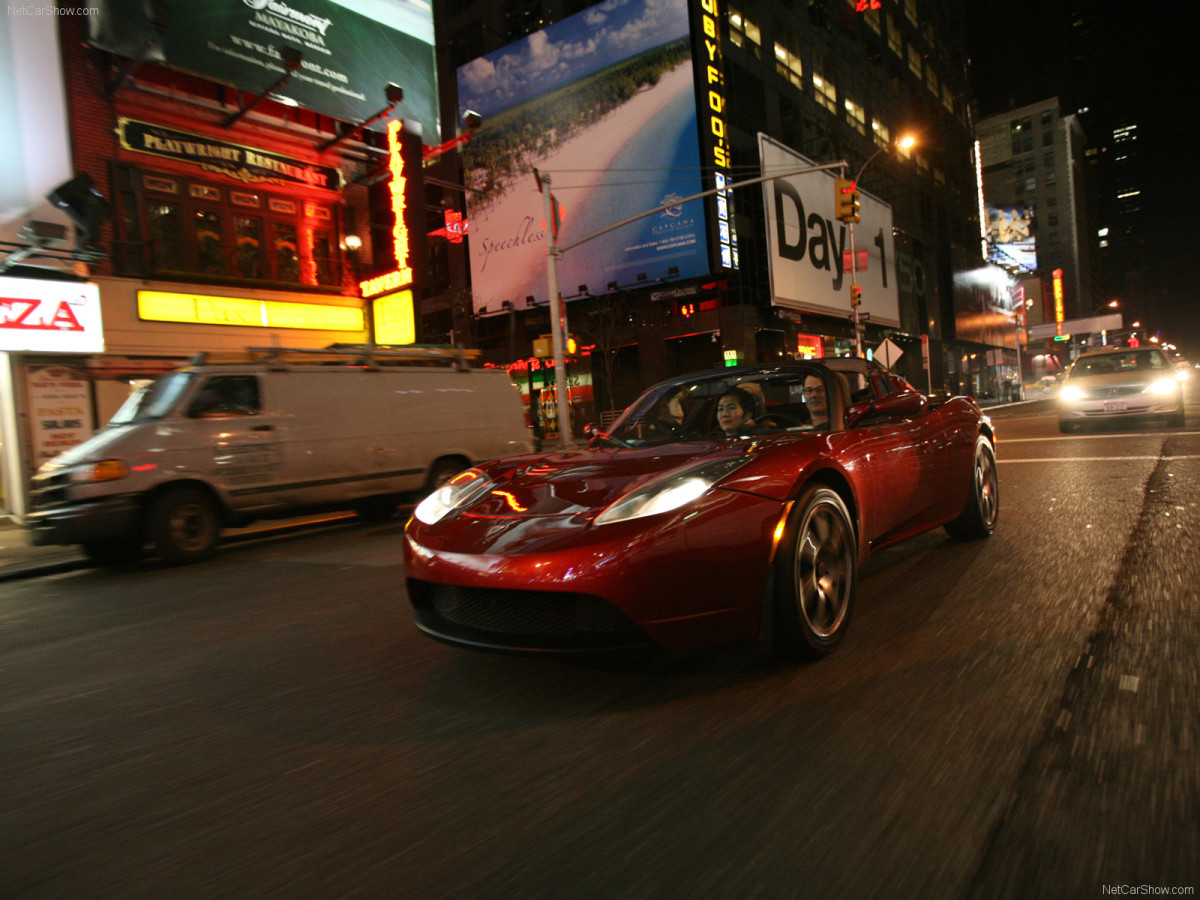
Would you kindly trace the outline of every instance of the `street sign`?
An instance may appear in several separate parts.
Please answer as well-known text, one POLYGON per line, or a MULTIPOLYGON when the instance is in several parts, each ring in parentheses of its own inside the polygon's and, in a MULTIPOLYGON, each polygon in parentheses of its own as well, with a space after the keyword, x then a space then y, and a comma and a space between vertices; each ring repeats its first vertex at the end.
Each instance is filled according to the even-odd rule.
POLYGON ((890 369, 894 362, 898 361, 904 351, 888 339, 885 338, 883 342, 875 349, 874 354, 875 358, 881 360, 886 367, 890 369))

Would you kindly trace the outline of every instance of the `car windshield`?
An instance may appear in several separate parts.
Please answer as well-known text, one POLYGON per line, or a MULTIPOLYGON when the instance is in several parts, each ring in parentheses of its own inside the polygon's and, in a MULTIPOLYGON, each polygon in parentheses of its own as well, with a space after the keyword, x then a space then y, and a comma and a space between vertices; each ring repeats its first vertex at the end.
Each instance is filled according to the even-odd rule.
POLYGON ((1118 373, 1127 373, 1142 370, 1163 370, 1171 368, 1165 355, 1156 349, 1132 350, 1115 353, 1100 354, 1095 356, 1081 356, 1075 363, 1071 371, 1072 377, 1118 373))
POLYGON ((191 383, 193 376, 185 372, 175 372, 166 375, 133 393, 122 405, 109 421, 108 425, 121 425, 143 420, 161 418, 169 412, 191 383))
POLYGON ((726 374, 703 373, 656 386, 648 390, 617 419, 608 435, 630 446, 657 445, 696 440, 717 440, 742 436, 792 432, 803 433, 827 430, 828 424, 825 391, 833 385, 833 375, 816 366, 797 366, 784 369, 726 374))

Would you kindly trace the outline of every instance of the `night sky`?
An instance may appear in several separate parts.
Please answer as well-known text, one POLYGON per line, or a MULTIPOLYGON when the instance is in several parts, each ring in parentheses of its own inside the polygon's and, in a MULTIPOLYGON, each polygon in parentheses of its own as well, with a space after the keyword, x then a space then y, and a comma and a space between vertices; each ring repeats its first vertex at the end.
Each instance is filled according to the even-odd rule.
POLYGON ((1192 69, 1190 28, 1182 20, 1186 5, 1172 4, 1015 0, 1004 3, 972 3, 969 8, 973 85, 982 118, 1058 95, 1065 114, 1085 106, 1104 111, 1112 121, 1137 124, 1143 172, 1143 225, 1147 238, 1147 289, 1142 296, 1126 298, 1126 322, 1138 318, 1161 330, 1162 339, 1176 343, 1194 361, 1200 361, 1200 283, 1192 208, 1200 198, 1200 143, 1189 121, 1196 116, 1192 69), (1085 28, 1072 28, 1073 9, 1081 10, 1085 28), (1075 38, 1082 30, 1088 36, 1081 42, 1075 38))

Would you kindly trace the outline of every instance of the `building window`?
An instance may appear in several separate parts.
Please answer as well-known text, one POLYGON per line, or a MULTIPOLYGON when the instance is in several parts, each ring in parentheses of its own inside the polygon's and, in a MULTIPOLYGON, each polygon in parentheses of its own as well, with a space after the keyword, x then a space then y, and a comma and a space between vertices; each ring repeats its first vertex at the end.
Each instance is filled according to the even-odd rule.
POLYGON ((866 134, 865 117, 865 112, 863 107, 847 98, 843 101, 848 123, 860 134, 866 134))
POLYGON ((155 174, 143 174, 140 205, 134 201, 122 219, 126 223, 124 240, 143 246, 149 274, 192 275, 336 287, 341 283, 339 244, 333 205, 241 189, 155 174))
POLYGON ((917 23, 917 0, 904 0, 904 10, 906 18, 915 26, 917 23))
POLYGON ((1041 121, 1042 125, 1047 126, 1052 124, 1053 118, 1053 114, 1051 110, 1046 110, 1041 113, 1041 121))
POLYGON ((949 86, 943 83, 942 88, 942 102, 945 109, 949 112, 954 113, 954 96, 949 86))
POLYGON ((925 73, 927 87, 935 99, 939 97, 940 91, 940 83, 937 75, 932 66, 928 66, 925 73))
POLYGON ((776 72, 790 81, 796 87, 803 88, 803 70, 799 50, 799 39, 795 32, 785 26, 779 26, 780 34, 774 45, 774 51, 776 63, 776 72))
POLYGON ((890 132, 886 125, 877 119, 872 118, 872 130, 875 145, 879 147, 887 147, 890 143, 890 132))
POLYGON ((889 49, 898 57, 903 58, 903 48, 902 37, 894 16, 891 12, 886 13, 887 29, 887 36, 889 49))
POLYGON ((1045 172, 1045 184, 1050 185, 1056 184, 1056 174, 1055 170, 1051 169, 1045 172))
POLYGON ((923 76, 923 63, 921 55, 919 51, 911 42, 908 47, 908 65, 912 73, 919 79, 923 76))
POLYGON ((814 73, 813 78, 814 89, 818 103, 832 113, 837 114, 837 91, 835 86, 831 83, 827 81, 819 75, 814 73))
POLYGON ((761 59, 761 34, 757 21, 757 14, 752 8, 742 5, 736 6, 730 5, 728 15, 731 43, 751 54, 757 59, 761 59))

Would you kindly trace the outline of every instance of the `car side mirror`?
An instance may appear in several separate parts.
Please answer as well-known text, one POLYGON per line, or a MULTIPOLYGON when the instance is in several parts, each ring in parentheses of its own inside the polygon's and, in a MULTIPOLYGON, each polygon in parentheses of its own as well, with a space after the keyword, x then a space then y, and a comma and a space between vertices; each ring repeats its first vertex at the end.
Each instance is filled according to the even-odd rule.
POLYGON ((925 397, 916 391, 903 391, 891 394, 875 402, 875 412, 880 415, 896 418, 906 418, 920 415, 923 411, 925 406, 925 397))

